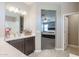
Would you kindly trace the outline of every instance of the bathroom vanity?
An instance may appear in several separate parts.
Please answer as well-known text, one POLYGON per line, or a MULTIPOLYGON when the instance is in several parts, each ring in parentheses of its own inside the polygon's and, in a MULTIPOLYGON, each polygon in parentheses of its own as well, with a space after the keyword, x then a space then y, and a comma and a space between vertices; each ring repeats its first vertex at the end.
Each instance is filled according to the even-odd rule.
POLYGON ((35 36, 29 35, 27 35, 27 36, 15 38, 11 40, 9 39, 8 38, 7 42, 20 51, 25 54, 28 55, 34 51, 35 49, 35 36))

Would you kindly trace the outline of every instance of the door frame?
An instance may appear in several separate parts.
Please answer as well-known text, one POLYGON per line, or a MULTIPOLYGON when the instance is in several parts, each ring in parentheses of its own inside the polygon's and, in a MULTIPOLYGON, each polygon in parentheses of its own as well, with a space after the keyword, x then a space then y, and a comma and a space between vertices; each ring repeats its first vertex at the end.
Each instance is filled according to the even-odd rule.
MULTIPOLYGON (((63 31, 65 30, 64 28, 64 24, 65 20, 64 22, 66 16, 72 15, 75 14, 79 14, 79 12, 73 12, 65 14, 63 16, 63 31)), ((65 50, 65 44, 64 46, 65 42, 65 36, 64 38, 65 33, 63 32, 64 36, 63 34, 63 46, 65 50)), ((79 45, 79 36, 78 38, 78 47, 79 45)), ((78 29, 79 29, 79 28, 78 27, 78 29)), ((79 32, 78 33, 79 35, 79 32)))

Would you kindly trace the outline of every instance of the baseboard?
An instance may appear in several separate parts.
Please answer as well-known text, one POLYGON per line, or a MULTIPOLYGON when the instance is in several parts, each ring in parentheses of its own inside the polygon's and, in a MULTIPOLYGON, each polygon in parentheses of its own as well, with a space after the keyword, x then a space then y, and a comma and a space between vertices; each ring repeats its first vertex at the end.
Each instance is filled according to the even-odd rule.
POLYGON ((35 50, 35 52, 41 52, 41 50, 35 50))
MULTIPOLYGON (((55 48, 55 50, 65 50, 62 48, 55 48)), ((41 52, 43 50, 35 50, 35 52, 41 52)))
POLYGON ((55 50, 65 50, 62 48, 55 48, 55 50))
POLYGON ((70 44, 68 45, 71 47, 79 48, 79 46, 70 44))

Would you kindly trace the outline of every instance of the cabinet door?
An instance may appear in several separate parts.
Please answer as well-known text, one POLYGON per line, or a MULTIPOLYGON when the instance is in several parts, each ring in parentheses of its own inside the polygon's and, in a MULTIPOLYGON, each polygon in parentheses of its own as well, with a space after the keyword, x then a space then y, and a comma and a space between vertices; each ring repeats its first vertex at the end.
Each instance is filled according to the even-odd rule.
POLYGON ((35 37, 29 37, 31 38, 26 38, 24 42, 25 42, 25 50, 24 50, 26 55, 30 54, 31 53, 35 50, 35 37))
POLYGON ((24 53, 24 39, 18 39, 20 40, 15 40, 9 41, 7 42, 17 49, 24 53))

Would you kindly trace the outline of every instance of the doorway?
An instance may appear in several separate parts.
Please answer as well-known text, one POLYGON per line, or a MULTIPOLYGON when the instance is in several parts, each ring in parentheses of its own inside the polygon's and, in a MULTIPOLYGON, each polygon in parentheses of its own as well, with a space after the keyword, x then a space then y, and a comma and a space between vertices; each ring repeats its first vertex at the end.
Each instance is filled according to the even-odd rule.
POLYGON ((41 30, 42 28, 41 35, 41 48, 42 50, 53 49, 55 48, 55 38, 56 24, 56 10, 48 10, 42 9, 41 12, 41 26, 42 24, 41 30))
POLYGON ((67 15, 64 16, 64 48, 69 50, 69 52, 79 55, 79 51, 78 53, 79 49, 79 37, 78 39, 79 33, 79 14, 77 13, 73 14, 67 15))

